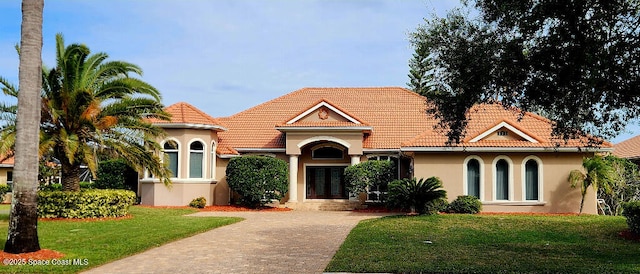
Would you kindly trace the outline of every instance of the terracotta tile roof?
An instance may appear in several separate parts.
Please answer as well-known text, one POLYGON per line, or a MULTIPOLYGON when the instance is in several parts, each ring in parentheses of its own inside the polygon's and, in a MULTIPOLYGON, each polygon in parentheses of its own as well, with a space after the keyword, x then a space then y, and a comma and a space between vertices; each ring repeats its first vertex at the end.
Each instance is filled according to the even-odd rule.
POLYGON ((636 136, 621 142, 615 145, 614 148, 613 155, 623 158, 640 158, 640 135, 636 136))
POLYGON ((0 165, 14 165, 15 158, 14 157, 10 157, 6 159, 5 159, 1 161, 0 160, 0 165))
POLYGON ((150 119, 152 123, 160 125, 165 124, 193 124, 202 125, 219 126, 224 127, 223 123, 216 119, 203 112, 195 107, 187 103, 183 102, 179 102, 169 106, 165 108, 165 111, 171 114, 171 119, 168 121, 156 119, 150 119))
MULTIPOLYGON (((276 128, 297 127, 345 127, 362 126, 350 122, 328 121, 298 121, 290 125, 285 124, 323 101, 371 127, 372 131, 365 135, 363 142, 363 149, 400 149, 400 147, 446 147, 447 136, 440 129, 434 129, 437 121, 425 113, 427 106, 425 98, 407 89, 398 87, 367 87, 365 88, 303 88, 251 108, 231 116, 218 119, 219 123, 224 123, 229 130, 219 133, 218 154, 237 154, 236 149, 247 148, 275 149, 285 147, 285 134, 276 128)), ((551 121, 540 116, 530 113, 523 114, 517 109, 506 109, 498 104, 487 104, 474 107, 469 112, 470 120, 465 140, 458 146, 471 147, 543 147, 547 148, 560 147, 584 147, 584 140, 557 140, 551 136, 551 121), (485 132, 504 121, 515 129, 537 141, 533 142, 522 140, 480 140, 476 142, 469 142, 475 137, 485 132)), ((610 143, 604 143, 602 147, 611 147, 610 143)))
MULTIPOLYGON (((364 120, 360 119, 348 111, 333 103, 329 100, 325 98, 322 98, 322 99, 316 102, 308 107, 303 109, 298 113, 294 115, 282 123, 281 124, 283 125, 299 116, 311 109, 312 109, 320 104, 324 103, 334 108, 350 118, 351 118, 364 125, 369 125, 364 120)), ((295 121, 294 123, 299 123, 299 121, 295 121)))
POLYGON ((425 114, 425 98, 407 89, 396 87, 370 87, 368 88, 304 88, 293 92, 220 120, 228 126, 228 131, 219 133, 219 153, 224 154, 229 152, 231 148, 284 148, 284 133, 275 129, 275 125, 280 125, 306 110, 324 99, 352 117, 365 120, 373 129, 373 133, 365 137, 363 144, 364 148, 399 148, 401 143, 421 133, 427 127, 434 123, 425 114))
MULTIPOLYGON (((500 104, 484 104, 473 107, 468 113, 469 121, 466 136, 458 146, 467 147, 544 147, 548 148, 559 147, 584 147, 587 141, 587 138, 577 139, 571 139, 566 141, 558 139, 552 136, 552 132, 551 121, 538 115, 531 113, 526 113, 522 114, 520 110, 513 108, 506 109, 500 104), (533 142, 521 140, 480 140, 476 142, 469 142, 475 137, 483 133, 502 122, 505 122, 538 142, 533 142)), ((442 147, 446 146, 447 137, 441 132, 432 128, 428 128, 418 136, 402 144, 404 147, 442 147)), ((606 148, 613 146, 610 143, 606 142, 601 145, 606 148)))

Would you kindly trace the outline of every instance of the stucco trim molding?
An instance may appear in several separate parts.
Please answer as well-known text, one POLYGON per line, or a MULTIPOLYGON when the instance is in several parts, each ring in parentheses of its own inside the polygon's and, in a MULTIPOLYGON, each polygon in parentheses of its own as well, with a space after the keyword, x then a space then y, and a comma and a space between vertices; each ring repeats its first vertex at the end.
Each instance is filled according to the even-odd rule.
POLYGON ((511 206, 542 206, 546 205, 546 202, 542 201, 491 201, 483 201, 482 204, 485 205, 490 205, 511 206))

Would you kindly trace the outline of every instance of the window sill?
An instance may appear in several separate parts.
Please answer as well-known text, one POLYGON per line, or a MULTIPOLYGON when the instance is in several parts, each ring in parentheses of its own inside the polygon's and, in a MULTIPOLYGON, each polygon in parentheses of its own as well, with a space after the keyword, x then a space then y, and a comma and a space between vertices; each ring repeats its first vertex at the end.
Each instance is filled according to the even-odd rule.
POLYGON ((546 205, 546 201, 483 201, 482 204, 485 205, 495 205, 514 206, 542 206, 546 205))

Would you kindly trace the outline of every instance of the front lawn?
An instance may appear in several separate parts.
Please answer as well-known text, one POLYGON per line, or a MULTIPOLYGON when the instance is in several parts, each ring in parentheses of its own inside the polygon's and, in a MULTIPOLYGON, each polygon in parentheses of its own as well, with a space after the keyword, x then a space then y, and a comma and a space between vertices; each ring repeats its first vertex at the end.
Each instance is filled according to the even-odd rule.
POLYGON ((640 272, 640 242, 622 239, 617 234, 627 228, 624 217, 596 216, 524 216, 502 215, 464 215, 448 214, 416 217, 391 217, 363 221, 353 229, 326 269, 331 272, 448 272, 495 273, 499 272, 560 273, 583 273, 640 272))
MULTIPOLYGON (((218 227, 241 221, 241 218, 207 217, 189 217, 183 215, 198 212, 194 209, 170 209, 148 208, 135 206, 130 209, 132 218, 116 220, 88 221, 38 221, 38 230, 41 248, 58 251, 67 255, 60 260, 73 259, 79 259, 89 264, 85 266, 80 265, 62 266, 0 266, 0 272, 26 273, 30 272, 43 273, 58 272, 75 273, 81 270, 95 267, 102 264, 135 254, 154 247, 218 227)), ((4 248, 8 227, 8 215, 0 213, 0 246, 4 248)))

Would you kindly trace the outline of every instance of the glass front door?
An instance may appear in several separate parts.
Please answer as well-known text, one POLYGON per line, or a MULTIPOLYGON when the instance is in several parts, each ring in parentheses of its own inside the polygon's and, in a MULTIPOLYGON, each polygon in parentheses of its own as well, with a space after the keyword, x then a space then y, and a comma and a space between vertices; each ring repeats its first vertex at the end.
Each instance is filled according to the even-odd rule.
POLYGON ((343 175, 345 167, 341 166, 325 166, 321 167, 306 167, 306 199, 348 199, 348 194, 345 187, 343 175))

